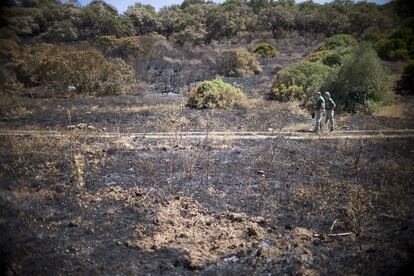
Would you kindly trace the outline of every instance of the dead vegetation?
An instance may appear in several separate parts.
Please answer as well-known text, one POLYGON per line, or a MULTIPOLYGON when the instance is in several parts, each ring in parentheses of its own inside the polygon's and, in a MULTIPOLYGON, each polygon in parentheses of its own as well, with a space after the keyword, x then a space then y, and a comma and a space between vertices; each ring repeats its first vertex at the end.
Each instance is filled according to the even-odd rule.
MULTIPOLYGON (((62 269, 67 272, 73 271, 75 262, 81 271, 92 270, 132 272, 135 258, 141 259, 141 273, 161 274, 169 271, 178 274, 199 273, 205 275, 238 271, 246 274, 295 273, 310 275, 336 273, 346 265, 350 265, 344 272, 360 274, 373 270, 379 273, 397 271, 401 264, 409 260, 409 255, 398 255, 398 251, 407 252, 412 244, 410 237, 413 193, 410 182, 412 175, 412 143, 408 140, 357 142, 327 141, 308 142, 290 141, 279 138, 259 144, 230 140, 212 141, 207 130, 203 140, 182 140, 178 130, 176 139, 163 142, 132 139, 92 139, 73 136, 67 139, 49 141, 27 137, 18 138, 3 138, 1 152, 2 180, 1 193, 3 214, 1 228, 8 233, 6 240, 2 239, 3 251, 13 270, 26 274, 35 269, 62 269), (20 243, 35 232, 34 244, 20 243), (40 247, 45 254, 39 256, 33 246, 40 247), (386 159, 378 152, 379 147, 387 153, 386 159), (62 235, 70 237, 70 241, 62 243, 62 235), (335 159, 325 157, 331 152, 335 152, 335 159), (44 238, 53 239, 53 243, 44 243, 44 238), (15 227, 23 227, 24 231, 14 231, 15 227), (112 260, 114 253, 123 257, 112 260), (378 259, 371 263, 366 256, 378 259), (20 210, 21 214, 14 216, 14 210, 20 210), (93 264, 82 260, 92 259, 93 264), (65 264, 53 257, 58 256, 65 264)), ((214 125, 210 117, 206 127, 214 125)))

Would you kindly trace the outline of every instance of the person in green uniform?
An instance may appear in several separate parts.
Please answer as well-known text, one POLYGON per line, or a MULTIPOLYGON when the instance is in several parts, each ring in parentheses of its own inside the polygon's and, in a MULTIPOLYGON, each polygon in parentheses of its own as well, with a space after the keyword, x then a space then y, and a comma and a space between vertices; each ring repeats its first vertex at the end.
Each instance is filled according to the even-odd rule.
POLYGON ((331 96, 329 92, 325 92, 324 95, 326 111, 326 121, 328 124, 330 132, 334 130, 334 110, 336 106, 336 105, 331 96))
POLYGON ((314 112, 315 110, 315 127, 314 131, 318 134, 321 129, 322 123, 322 116, 325 110, 325 99, 322 97, 321 92, 316 92, 315 97, 314 112))

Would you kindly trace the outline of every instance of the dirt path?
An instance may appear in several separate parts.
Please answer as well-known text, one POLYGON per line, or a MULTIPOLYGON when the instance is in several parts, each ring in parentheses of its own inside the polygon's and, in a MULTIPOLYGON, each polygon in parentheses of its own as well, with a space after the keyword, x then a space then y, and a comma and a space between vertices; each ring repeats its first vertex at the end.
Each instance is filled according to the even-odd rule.
POLYGON ((324 133, 317 135, 311 132, 290 132, 286 131, 276 132, 180 132, 150 133, 130 133, 108 132, 97 132, 84 130, 76 131, 52 131, 30 130, 6 130, 0 130, 0 136, 23 136, 46 137, 67 137, 73 135, 88 138, 111 138, 128 137, 140 139, 201 139, 224 140, 262 140, 280 138, 295 140, 316 140, 320 139, 325 140, 352 139, 401 139, 414 138, 414 129, 380 130, 361 130, 335 131, 328 133, 324 133))

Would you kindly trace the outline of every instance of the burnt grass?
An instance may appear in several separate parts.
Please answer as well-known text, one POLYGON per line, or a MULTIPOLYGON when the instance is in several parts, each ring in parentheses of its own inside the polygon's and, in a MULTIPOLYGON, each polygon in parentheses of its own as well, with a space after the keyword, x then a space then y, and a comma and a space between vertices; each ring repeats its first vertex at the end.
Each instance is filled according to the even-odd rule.
POLYGON ((412 185, 414 148, 413 139, 291 141, 280 138, 262 141, 234 140, 212 141, 207 138, 200 140, 183 140, 178 137, 169 141, 143 140, 137 137, 121 137, 117 139, 87 139, 72 132, 67 138, 2 137, 0 145, 1 182, 0 193, 0 242, 2 271, 9 275, 20 274, 60 275, 64 274, 213 275, 262 275, 299 274, 303 275, 360 274, 366 275, 399 274, 410 270, 413 259, 414 239, 413 202, 414 192, 412 185), (343 237, 328 236, 335 233, 349 233, 343 237))

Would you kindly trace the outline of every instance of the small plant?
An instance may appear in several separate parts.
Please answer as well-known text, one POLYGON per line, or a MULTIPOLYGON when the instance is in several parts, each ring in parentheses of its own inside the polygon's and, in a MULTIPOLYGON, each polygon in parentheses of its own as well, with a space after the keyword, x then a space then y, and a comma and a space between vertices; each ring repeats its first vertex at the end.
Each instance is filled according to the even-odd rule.
POLYGON ((327 50, 331 50, 349 47, 351 46, 355 46, 357 44, 357 40, 353 37, 349 35, 344 34, 340 34, 329 38, 325 41, 320 44, 319 49, 320 51, 327 50))
POLYGON ((254 53, 260 56, 260 57, 267 58, 275 57, 277 53, 277 52, 276 48, 272 45, 268 43, 262 43, 258 45, 257 45, 253 51, 253 53, 254 53))
POLYGON ((226 51, 222 54, 221 61, 219 64, 219 72, 229 77, 238 77, 248 75, 258 74, 262 71, 260 65, 253 55, 243 48, 238 48, 240 49, 235 49, 226 51))
POLYGON ((241 90, 227 83, 222 80, 217 78, 211 81, 205 81, 201 83, 198 87, 193 87, 189 93, 189 98, 188 105, 191 107, 201 109, 207 108, 211 109, 216 108, 230 108, 238 106, 245 98, 241 90))

